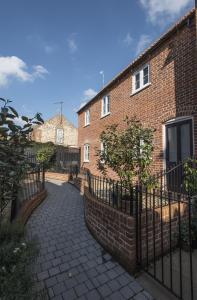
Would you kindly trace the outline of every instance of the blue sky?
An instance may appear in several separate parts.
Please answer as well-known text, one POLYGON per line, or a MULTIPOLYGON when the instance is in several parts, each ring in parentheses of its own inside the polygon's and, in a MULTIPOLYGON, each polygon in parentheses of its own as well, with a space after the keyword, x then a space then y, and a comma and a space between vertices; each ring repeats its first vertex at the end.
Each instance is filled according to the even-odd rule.
POLYGON ((0 97, 8 98, 14 101, 14 105, 21 114, 30 115, 40 111, 46 119, 58 113, 58 107, 53 102, 64 101, 63 111, 66 117, 77 126, 77 117, 76 110, 102 88, 102 78, 100 71, 104 71, 105 84, 124 68, 145 48, 158 37, 176 20, 194 6, 194 0, 88 0, 0 0, 1 7, 0 14, 0 97))

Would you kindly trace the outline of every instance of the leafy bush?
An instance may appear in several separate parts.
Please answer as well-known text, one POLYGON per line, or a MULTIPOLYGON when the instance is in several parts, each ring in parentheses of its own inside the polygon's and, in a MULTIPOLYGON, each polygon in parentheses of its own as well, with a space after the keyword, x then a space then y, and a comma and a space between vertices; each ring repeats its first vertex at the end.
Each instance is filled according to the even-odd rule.
POLYGON ((38 253, 38 251, 35 242, 26 241, 24 227, 21 225, 16 223, 11 225, 9 224, 4 224, 0 229, 0 291, 0 300, 28 300, 37 299, 33 291, 34 286, 33 279, 31 273, 31 265, 34 261, 38 253))
POLYGON ((191 196, 196 195, 197 195, 197 159, 189 158, 189 160, 188 158, 184 164, 184 185, 185 189, 191 196))
POLYGON ((0 208, 4 207, 7 202, 13 200, 13 197, 17 197, 17 193, 20 186, 21 179, 23 178, 27 164, 25 154, 24 152, 26 147, 30 144, 29 136, 33 129, 33 124, 42 124, 43 122, 41 114, 37 113, 33 118, 29 118, 25 116, 21 116, 20 118, 23 122, 23 125, 17 125, 19 118, 19 115, 15 109, 10 105, 12 101, 0 98, 0 208))
POLYGON ((45 169, 49 169, 53 164, 55 160, 56 153, 56 149, 55 146, 52 142, 47 142, 49 143, 34 143, 33 148, 34 151, 36 155, 36 158, 37 162, 41 163, 44 165, 45 169))
POLYGON ((140 122, 134 118, 130 120, 127 116, 124 122, 125 122, 125 129, 123 130, 119 129, 118 125, 116 124, 107 127, 100 135, 100 139, 103 144, 103 150, 97 150, 98 161, 97 162, 98 167, 103 174, 106 175, 108 168, 112 169, 119 177, 121 181, 127 184, 132 182, 137 179, 140 183, 146 183, 150 175, 149 167, 152 161, 153 143, 153 137, 154 129, 144 127, 140 122))

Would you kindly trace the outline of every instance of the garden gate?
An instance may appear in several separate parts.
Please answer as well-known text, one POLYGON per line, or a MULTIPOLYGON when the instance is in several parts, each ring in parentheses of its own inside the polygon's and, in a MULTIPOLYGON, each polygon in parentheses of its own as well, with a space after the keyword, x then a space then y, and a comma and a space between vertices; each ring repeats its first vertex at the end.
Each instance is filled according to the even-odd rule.
POLYGON ((158 178, 160 182, 157 188, 149 190, 143 187, 139 187, 136 209, 136 230, 137 238, 136 245, 137 261, 140 267, 171 292, 180 299, 187 300, 197 299, 197 259, 195 223, 197 216, 195 206, 195 196, 185 190, 184 181, 183 163, 167 172, 162 173, 158 178))

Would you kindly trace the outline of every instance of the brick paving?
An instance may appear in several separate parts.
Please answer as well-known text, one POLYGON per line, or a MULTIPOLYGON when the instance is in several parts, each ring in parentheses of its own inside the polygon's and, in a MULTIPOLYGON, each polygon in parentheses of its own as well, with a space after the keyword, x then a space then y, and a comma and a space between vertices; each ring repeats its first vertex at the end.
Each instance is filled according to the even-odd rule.
POLYGON ((83 199, 76 188, 67 183, 63 183, 54 180, 47 183, 48 195, 47 199, 37 208, 29 220, 27 226, 28 234, 30 238, 37 238, 39 245, 40 253, 33 269, 37 289, 46 288, 48 299, 61 300, 69 300, 82 299, 90 300, 105 299, 114 300, 129 299, 142 300, 153 299, 132 276, 127 273, 100 245, 91 235, 86 227, 84 219, 83 199))

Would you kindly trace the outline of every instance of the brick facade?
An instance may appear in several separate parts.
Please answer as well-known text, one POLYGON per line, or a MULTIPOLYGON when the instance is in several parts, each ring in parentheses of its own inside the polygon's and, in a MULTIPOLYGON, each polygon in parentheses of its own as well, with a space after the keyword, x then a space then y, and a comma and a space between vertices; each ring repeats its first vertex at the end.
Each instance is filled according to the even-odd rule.
POLYGON ((31 137, 33 141, 44 143, 49 142, 49 141, 55 143, 53 144, 57 144, 56 136, 57 132, 57 129, 63 129, 64 133, 64 135, 62 145, 65 146, 77 146, 78 142, 78 132, 77 128, 75 128, 73 124, 68 121, 63 115, 62 118, 62 124, 61 121, 60 115, 58 115, 46 121, 43 125, 37 126, 34 129, 31 137))
MULTIPOLYGON (((160 171, 163 167, 165 162, 165 137, 164 130, 166 122, 176 118, 191 117, 193 121, 194 154, 197 154, 197 75, 196 52, 196 34, 195 11, 193 10, 162 37, 143 54, 121 73, 84 107, 78 111, 78 132, 79 136, 78 140, 78 144, 81 148, 81 160, 83 167, 90 169, 93 174, 98 175, 99 173, 96 166, 95 147, 100 149, 100 143, 99 138, 100 134, 106 125, 117 123, 123 128, 123 120, 127 114, 130 117, 136 116, 144 125, 156 129, 154 140, 153 168, 154 172, 160 171), (151 84, 132 96, 132 74, 147 63, 150 63, 150 72, 151 84), (110 114, 101 119, 101 104, 102 98, 106 95, 110 95, 110 114), (90 163, 83 162, 84 158, 84 146, 87 142, 90 146, 90 163), (85 110, 90 109, 90 125, 84 127, 85 121, 85 110)), ((108 174, 114 178, 114 173, 108 174)))

